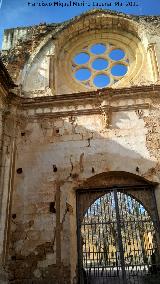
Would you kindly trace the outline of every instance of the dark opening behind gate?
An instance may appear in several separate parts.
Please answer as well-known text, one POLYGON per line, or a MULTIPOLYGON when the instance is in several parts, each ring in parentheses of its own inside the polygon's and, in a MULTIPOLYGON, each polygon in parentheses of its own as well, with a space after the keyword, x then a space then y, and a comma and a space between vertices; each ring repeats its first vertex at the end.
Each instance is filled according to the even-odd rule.
POLYGON ((107 283, 112 284, 125 284, 160 283, 160 264, 159 249, 160 245, 159 240, 159 221, 157 211, 155 198, 153 189, 146 186, 133 187, 87 190, 81 190, 77 192, 77 208, 78 230, 78 245, 79 267, 79 284, 86 284, 107 283))

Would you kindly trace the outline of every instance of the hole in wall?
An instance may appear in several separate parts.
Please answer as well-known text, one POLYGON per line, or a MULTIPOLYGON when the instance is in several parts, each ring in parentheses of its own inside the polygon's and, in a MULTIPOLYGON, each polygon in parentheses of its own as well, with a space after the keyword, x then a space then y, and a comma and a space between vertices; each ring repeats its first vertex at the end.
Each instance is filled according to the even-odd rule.
POLYGON ((14 214, 16 213, 12 214, 12 219, 16 219, 16 214, 14 214))
POLYGON ((93 166, 92 169, 92 173, 95 173, 95 170, 93 166))
POLYGON ((56 172, 57 172, 57 168, 56 165, 53 165, 53 171, 56 172))
POLYGON ((55 202, 50 202, 49 207, 49 212, 52 213, 56 213, 55 202))
POLYGON ((17 170, 17 174, 21 174, 23 172, 22 168, 18 168, 17 170))
POLYGON ((21 136, 25 136, 25 132, 21 132, 21 136))

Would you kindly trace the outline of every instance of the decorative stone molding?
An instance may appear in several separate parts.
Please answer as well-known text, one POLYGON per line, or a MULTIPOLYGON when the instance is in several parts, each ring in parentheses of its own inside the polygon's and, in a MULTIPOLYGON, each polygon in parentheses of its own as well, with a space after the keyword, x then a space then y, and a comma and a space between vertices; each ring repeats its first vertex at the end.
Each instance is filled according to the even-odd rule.
POLYGON ((160 75, 159 70, 157 59, 155 47, 156 43, 150 43, 148 47, 149 54, 150 54, 152 69, 154 80, 154 82, 156 82, 160 79, 160 75))
MULTIPOLYGON (((79 68, 73 65, 73 59, 75 55, 83 50, 84 46, 90 46, 97 43, 107 44, 111 45, 110 51, 116 48, 118 48, 124 51, 126 55, 125 58, 119 61, 122 64, 128 66, 128 71, 126 75, 122 77, 118 77, 117 82, 113 81, 115 80, 109 69, 116 63, 108 58, 108 52, 106 55, 109 61, 109 68, 102 72, 108 74, 111 78, 111 82, 114 88, 130 86, 130 81, 134 82, 141 72, 144 67, 144 58, 145 52, 140 41, 134 36, 123 31, 119 30, 114 30, 110 31, 101 29, 97 34, 96 31, 85 32, 77 37, 70 40, 66 42, 64 47, 60 49, 61 51, 56 50, 57 62, 57 72, 62 75, 56 81, 56 88, 58 94, 64 94, 65 90, 72 93, 75 92, 81 92, 89 90, 96 90, 97 88, 92 82, 94 78, 95 70, 88 81, 86 81, 86 85, 78 82, 73 75, 73 68, 79 68), (128 60, 125 63, 124 59, 128 60)), ((85 65, 83 67, 87 66, 88 70, 94 71, 89 60, 89 65, 85 65)), ((104 54, 100 57, 104 58, 104 54)), ((101 71, 96 74, 102 73, 101 71)), ((88 53, 88 49, 86 52, 88 53)))
POLYGON ((52 91, 52 95, 55 94, 55 55, 49 55, 49 87, 52 91))

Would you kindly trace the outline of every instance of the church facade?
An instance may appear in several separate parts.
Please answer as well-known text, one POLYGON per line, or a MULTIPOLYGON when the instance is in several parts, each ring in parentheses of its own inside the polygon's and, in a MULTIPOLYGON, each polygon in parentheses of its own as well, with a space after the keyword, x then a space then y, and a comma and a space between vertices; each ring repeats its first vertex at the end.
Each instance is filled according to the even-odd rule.
POLYGON ((1 106, 0 121, 0 141, 1 145, 0 168, 0 198, 1 203, 0 238, 1 283, 52 283, 56 284, 97 283, 159 283, 157 272, 159 268, 160 232, 159 218, 160 210, 160 154, 159 150, 160 144, 160 70, 160 35, 159 16, 130 16, 109 11, 93 10, 62 24, 41 24, 37 26, 12 29, 4 31, 0 80, 0 102, 1 106))

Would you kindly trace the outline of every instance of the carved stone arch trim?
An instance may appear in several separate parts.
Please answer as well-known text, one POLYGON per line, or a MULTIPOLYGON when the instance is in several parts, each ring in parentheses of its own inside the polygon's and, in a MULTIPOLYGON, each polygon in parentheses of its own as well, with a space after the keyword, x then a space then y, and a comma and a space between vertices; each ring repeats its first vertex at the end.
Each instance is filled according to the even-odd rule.
POLYGON ((139 185, 144 186, 146 185, 150 186, 154 186, 153 187, 157 185, 157 183, 152 182, 140 176, 129 172, 121 171, 111 171, 107 172, 104 172, 93 176, 84 181, 84 183, 79 187, 82 188, 103 188, 117 186, 124 186, 139 185))
POLYGON ((144 206, 149 213, 153 220, 157 218, 155 215, 155 205, 154 188, 157 184, 149 181, 137 175, 128 172, 120 171, 112 171, 108 172, 105 172, 94 176, 88 179, 84 182, 82 186, 77 189, 77 193, 80 197, 80 201, 78 207, 80 219, 82 219, 85 211, 89 208, 94 201, 106 193, 115 188, 120 191, 123 190, 123 192, 131 196, 139 202, 144 205, 144 206), (86 192, 89 197, 86 199, 86 192))
MULTIPOLYGON (((97 32, 97 37, 100 30, 110 31, 114 30, 118 31, 122 31, 135 38, 140 41, 140 36, 138 33, 138 29, 140 25, 134 19, 134 17, 128 17, 127 15, 119 13, 107 11, 94 10, 83 14, 82 15, 60 25, 55 29, 48 34, 41 42, 37 48, 33 51, 28 61, 25 65, 22 72, 21 79, 21 84, 23 85, 26 79, 32 65, 35 59, 44 47, 52 41, 56 47, 55 52, 55 57, 58 58, 60 54, 60 52, 63 48, 65 46, 66 42, 70 42, 74 37, 74 40, 86 32, 97 32)), ((139 50, 142 48, 138 46, 139 50)), ((143 51, 139 53, 143 54, 143 51)))

